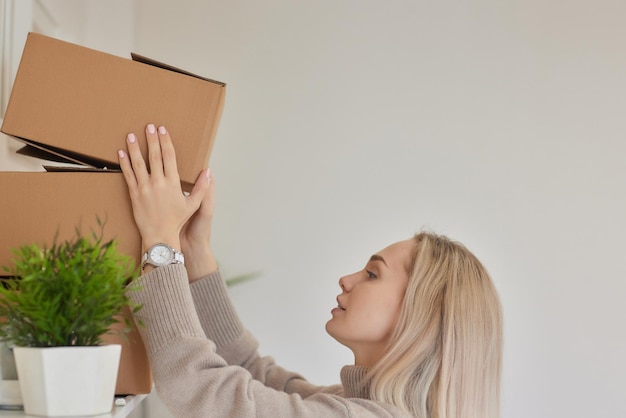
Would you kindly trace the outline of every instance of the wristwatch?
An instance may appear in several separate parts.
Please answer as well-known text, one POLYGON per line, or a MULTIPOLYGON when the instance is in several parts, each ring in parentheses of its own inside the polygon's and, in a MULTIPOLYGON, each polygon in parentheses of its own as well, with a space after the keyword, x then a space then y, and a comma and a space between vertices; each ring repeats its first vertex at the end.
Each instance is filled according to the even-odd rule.
POLYGON ((184 264, 184 257, 182 253, 163 243, 159 243, 154 245, 145 252, 142 258, 142 269, 144 269, 147 264, 157 267, 173 264, 184 264))

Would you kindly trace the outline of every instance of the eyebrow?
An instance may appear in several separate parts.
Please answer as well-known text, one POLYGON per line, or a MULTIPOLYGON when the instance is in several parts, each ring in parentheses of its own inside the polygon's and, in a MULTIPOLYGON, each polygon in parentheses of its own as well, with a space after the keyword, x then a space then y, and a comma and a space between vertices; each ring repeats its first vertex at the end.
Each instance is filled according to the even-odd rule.
POLYGON ((382 256, 375 254, 370 257, 370 261, 381 261, 384 265, 388 267, 388 266, 385 260, 382 256))

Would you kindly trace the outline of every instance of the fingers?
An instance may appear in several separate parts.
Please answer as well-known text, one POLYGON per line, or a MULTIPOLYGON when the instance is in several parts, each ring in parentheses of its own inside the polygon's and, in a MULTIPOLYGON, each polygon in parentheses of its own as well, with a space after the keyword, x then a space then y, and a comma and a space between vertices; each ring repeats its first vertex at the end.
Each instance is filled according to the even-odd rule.
POLYGON ((126 152, 122 150, 118 150, 118 157, 120 165, 123 175, 130 190, 132 191, 136 190, 137 186, 137 182, 134 173, 132 169, 131 163, 126 152))
POLYGON ((163 126, 158 127, 158 133, 160 141, 160 149, 162 156, 163 171, 165 176, 179 182, 179 176, 177 166, 175 150, 168 130, 163 126))
POLYGON ((192 205, 199 208, 208 195, 211 180, 210 175, 210 170, 207 168, 201 172, 197 179, 191 192, 188 197, 192 205))
POLYGON ((148 124, 145 130, 146 140, 148 147, 148 166, 142 155, 137 138, 133 132, 127 135, 127 144, 128 152, 118 151, 118 157, 120 162, 120 166, 126 177, 127 182, 131 182, 135 184, 141 184, 149 180, 151 175, 158 180, 164 176, 173 182, 178 183, 180 181, 177 167, 175 151, 169 133, 165 127, 161 126, 157 129, 154 124, 148 124))
POLYGON ((160 135, 157 135, 157 131, 154 124, 148 124, 145 129, 146 139, 148 147, 148 159, 150 167, 150 173, 154 176, 162 177, 164 173, 163 168, 163 161, 161 148, 160 141, 160 135))
POLYGON ((127 134, 127 141, 128 155, 130 159, 130 165, 137 184, 141 184, 148 181, 149 177, 148 170, 142 155, 137 138, 133 133, 127 134))
POLYGON ((212 216, 213 212, 214 204, 214 181, 210 169, 207 169, 208 189, 205 195, 204 199, 202 203, 202 209, 212 216))

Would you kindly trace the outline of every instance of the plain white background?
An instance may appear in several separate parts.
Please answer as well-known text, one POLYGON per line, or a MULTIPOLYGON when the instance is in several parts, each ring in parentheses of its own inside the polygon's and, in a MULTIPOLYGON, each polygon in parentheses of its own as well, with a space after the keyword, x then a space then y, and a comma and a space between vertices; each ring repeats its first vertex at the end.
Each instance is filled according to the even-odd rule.
POLYGON ((227 101, 211 161, 218 190, 213 240, 215 252, 226 276, 260 271, 256 280, 231 289, 244 323, 259 338, 262 352, 320 384, 337 383, 339 368, 352 360, 350 353, 324 333, 324 326, 335 303, 339 276, 360 269, 371 254, 424 228, 449 235, 469 246, 490 270, 501 297, 505 318, 505 344, 502 387, 502 417, 626 417, 626 305, 623 301, 626 290, 626 118, 626 2, 577 0, 449 1, 199 1, 173 2, 149 0, 98 2, 42 1, 59 11, 59 36, 125 57, 131 50, 228 84, 227 101), (81 17, 72 16, 80 2, 81 17))

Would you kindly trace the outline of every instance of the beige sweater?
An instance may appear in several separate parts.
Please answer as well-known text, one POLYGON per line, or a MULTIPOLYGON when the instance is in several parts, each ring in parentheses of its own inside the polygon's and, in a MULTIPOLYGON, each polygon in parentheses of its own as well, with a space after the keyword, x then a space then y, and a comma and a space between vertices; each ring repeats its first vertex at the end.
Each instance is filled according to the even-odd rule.
POLYGON ((276 365, 271 357, 260 357, 257 351, 258 343, 244 328, 229 298, 226 286, 218 271, 189 285, 185 268, 179 264, 155 269, 137 280, 141 290, 128 292, 131 299, 144 305, 135 316, 145 324, 139 329, 146 346, 158 395, 176 417, 192 418, 199 417, 259 417, 272 418, 295 417, 407 417, 405 413, 390 404, 369 400, 368 388, 362 384, 366 369, 356 366, 345 366, 341 371, 341 385, 323 387, 310 384, 299 375, 285 370, 276 365))

